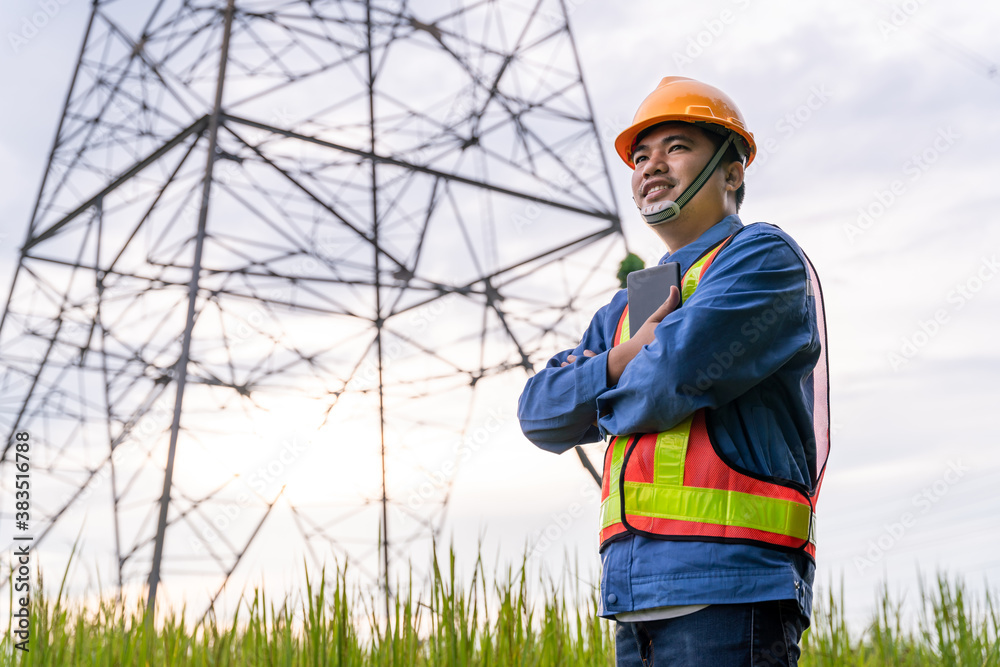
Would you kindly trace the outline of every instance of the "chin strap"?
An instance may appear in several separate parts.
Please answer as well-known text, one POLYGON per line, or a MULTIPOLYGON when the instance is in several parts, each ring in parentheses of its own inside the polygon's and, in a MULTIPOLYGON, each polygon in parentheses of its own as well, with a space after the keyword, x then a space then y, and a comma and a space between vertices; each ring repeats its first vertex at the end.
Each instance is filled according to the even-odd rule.
POLYGON ((654 225, 674 219, 678 216, 682 207, 695 196, 717 167, 723 156, 733 142, 734 134, 730 132, 728 137, 722 144, 711 159, 698 176, 676 201, 668 200, 654 203, 639 210, 647 225, 654 225))

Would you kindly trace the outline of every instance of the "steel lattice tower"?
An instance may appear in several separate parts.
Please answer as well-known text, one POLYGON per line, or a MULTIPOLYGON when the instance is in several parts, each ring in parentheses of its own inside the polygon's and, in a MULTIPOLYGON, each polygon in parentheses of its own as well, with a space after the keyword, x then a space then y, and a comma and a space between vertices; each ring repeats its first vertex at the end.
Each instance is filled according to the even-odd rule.
MULTIPOLYGON (((147 583, 150 607, 161 579, 209 581, 212 604, 241 562, 267 567, 267 541, 296 535, 303 554, 318 565, 329 555, 348 557, 389 592, 390 561, 441 529, 456 466, 444 465, 483 415, 485 388, 511 368, 529 372, 555 350, 573 345, 596 305, 616 286, 611 265, 624 251, 620 221, 562 0, 424 1, 159 0, 155 4, 95 1, 0 327, 0 418, 6 431, 30 430, 33 443, 33 532, 39 545, 57 533, 70 542, 84 524, 90 553, 106 553, 120 588, 147 583), (449 471, 444 481, 426 484, 431 469, 449 471)), ((7 444, 0 465, 4 510, 10 510, 12 449, 7 444)))

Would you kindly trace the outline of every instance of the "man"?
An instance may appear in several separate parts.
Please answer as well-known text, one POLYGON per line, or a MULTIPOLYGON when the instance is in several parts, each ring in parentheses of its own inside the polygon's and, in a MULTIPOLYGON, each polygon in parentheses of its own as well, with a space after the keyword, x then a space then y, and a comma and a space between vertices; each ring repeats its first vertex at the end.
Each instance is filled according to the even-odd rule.
POLYGON ((632 124, 615 140, 616 151, 632 169, 633 201, 668 251, 660 262, 679 262, 683 283, 636 332, 629 332, 626 290, 620 290, 595 316, 576 349, 560 352, 527 382, 517 408, 523 432, 537 446, 560 454, 579 444, 610 438, 604 464, 600 532, 602 567, 599 615, 616 621, 616 654, 619 665, 796 665, 800 638, 810 619, 815 562, 815 504, 829 447, 825 342, 819 286, 812 267, 795 242, 779 228, 762 222, 744 226, 737 214, 744 195, 744 171, 755 155, 755 142, 733 100, 714 87, 682 77, 666 77, 641 105, 632 124))

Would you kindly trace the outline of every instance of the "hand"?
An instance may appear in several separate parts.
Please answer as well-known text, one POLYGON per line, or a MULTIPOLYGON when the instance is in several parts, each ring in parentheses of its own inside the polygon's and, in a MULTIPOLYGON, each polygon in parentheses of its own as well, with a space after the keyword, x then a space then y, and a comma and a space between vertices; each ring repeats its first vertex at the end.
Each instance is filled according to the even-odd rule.
MULTIPOLYGON (((566 361, 562 362, 560 366, 564 367, 576 361, 578 357, 572 354, 568 356, 566 361)), ((596 356, 596 353, 586 348, 583 353, 583 357, 592 357, 596 356)))
POLYGON ((637 346, 636 352, 644 346, 652 342, 655 338, 654 332, 656 327, 663 319, 677 308, 680 303, 680 290, 675 286, 671 286, 671 291, 667 298, 655 312, 650 315, 637 332, 632 333, 628 342, 635 341, 637 346))
POLYGON ((669 296, 663 303, 643 324, 638 331, 632 333, 629 340, 622 344, 612 348, 608 355, 608 386, 616 385, 628 363, 634 358, 643 347, 655 340, 655 328, 662 320, 680 305, 680 291, 676 286, 672 286, 669 296))

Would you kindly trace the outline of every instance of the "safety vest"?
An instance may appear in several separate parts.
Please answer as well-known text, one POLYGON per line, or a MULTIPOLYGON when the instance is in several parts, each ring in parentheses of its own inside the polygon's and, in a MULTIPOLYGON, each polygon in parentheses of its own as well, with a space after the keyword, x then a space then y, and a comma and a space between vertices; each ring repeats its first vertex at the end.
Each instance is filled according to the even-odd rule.
MULTIPOLYGON (((658 433, 612 436, 605 456, 602 489, 600 540, 602 549, 608 542, 631 533, 659 539, 740 543, 804 552, 815 559, 815 507, 829 449, 829 420, 825 328, 822 298, 814 268, 806 257, 809 274, 809 293, 817 296, 816 310, 822 347, 820 357, 812 374, 814 386, 814 433, 816 445, 816 469, 811 471, 812 488, 779 478, 767 477, 736 469, 721 457, 708 436, 704 409, 700 409, 669 430, 658 433)), ((716 256, 729 243, 732 235, 710 249, 691 266, 682 279, 682 301, 689 298, 716 256)), ((619 320, 613 344, 618 345, 630 339, 627 305, 619 320)))

